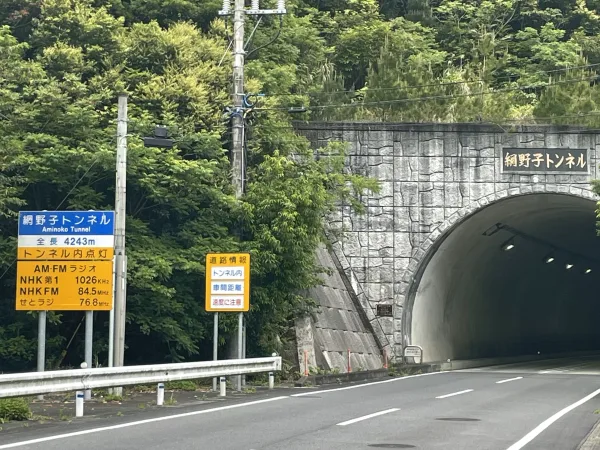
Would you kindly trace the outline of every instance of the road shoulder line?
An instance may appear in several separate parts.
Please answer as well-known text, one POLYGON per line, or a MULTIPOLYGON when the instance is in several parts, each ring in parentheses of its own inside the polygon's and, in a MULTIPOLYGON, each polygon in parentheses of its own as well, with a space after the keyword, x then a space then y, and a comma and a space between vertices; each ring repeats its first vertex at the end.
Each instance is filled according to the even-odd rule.
POLYGON ((555 422, 569 412, 600 394, 600 389, 597 390, 576 402, 562 409, 540 424, 517 442, 509 447, 507 450, 519 450, 521 449, 555 422))
POLYGON ((287 395, 277 397, 236 404, 190 412, 158 417, 109 426, 88 429, 75 432, 67 433, 40 438, 0 445, 0 450, 22 447, 72 437, 102 432, 157 422, 204 414, 260 404, 276 401, 289 398, 287 395))
POLYGON ((403 377, 393 378, 388 380, 369 382, 357 385, 349 386, 338 388, 320 390, 318 389, 313 389, 307 392, 295 394, 290 395, 290 397, 299 397, 311 395, 340 391, 360 388, 398 381, 420 377, 440 374, 449 373, 451 372, 429 372, 429 373, 410 375, 403 377))

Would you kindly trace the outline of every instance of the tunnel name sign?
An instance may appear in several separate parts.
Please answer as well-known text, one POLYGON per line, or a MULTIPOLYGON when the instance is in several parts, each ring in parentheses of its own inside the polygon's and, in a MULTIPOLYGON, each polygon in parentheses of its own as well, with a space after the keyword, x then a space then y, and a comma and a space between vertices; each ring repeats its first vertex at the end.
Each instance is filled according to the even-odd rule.
POLYGON ((39 310, 66 311, 70 310, 89 311, 111 310, 113 299, 113 275, 114 229, 115 215, 113 211, 21 211, 19 215, 16 297, 16 310, 39 310))
POLYGON ((250 253, 213 253, 206 256, 206 297, 205 309, 209 312, 248 312, 250 305, 250 253))
POLYGON ((502 148, 502 171, 506 173, 541 173, 546 172, 566 174, 565 173, 585 174, 589 173, 589 168, 588 153, 587 149, 541 148, 502 148))

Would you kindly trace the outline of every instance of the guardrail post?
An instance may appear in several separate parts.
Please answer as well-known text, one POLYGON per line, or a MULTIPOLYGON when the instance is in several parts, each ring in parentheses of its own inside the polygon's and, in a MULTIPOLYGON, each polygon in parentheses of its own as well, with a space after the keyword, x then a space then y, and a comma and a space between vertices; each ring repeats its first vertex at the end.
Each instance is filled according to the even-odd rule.
POLYGON ((164 400, 164 383, 158 383, 157 390, 157 406, 163 406, 164 400))
POLYGON ((274 389, 274 374, 273 372, 269 372, 269 389, 274 389))
POLYGON ((224 377, 220 377, 220 394, 218 394, 222 397, 225 397, 226 395, 226 378, 224 377))
POLYGON ((83 417, 84 413, 84 392, 82 391, 76 391, 76 417, 83 417))

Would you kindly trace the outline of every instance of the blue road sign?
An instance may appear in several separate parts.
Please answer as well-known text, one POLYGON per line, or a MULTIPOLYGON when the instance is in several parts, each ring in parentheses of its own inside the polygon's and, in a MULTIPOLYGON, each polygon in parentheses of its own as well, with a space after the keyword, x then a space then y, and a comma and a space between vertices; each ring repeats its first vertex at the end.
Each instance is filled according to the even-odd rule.
POLYGON ((18 232, 19 236, 32 235, 40 236, 49 235, 57 235, 82 236, 86 235, 99 236, 110 236, 114 235, 115 211, 21 211, 19 214, 19 221, 18 232))

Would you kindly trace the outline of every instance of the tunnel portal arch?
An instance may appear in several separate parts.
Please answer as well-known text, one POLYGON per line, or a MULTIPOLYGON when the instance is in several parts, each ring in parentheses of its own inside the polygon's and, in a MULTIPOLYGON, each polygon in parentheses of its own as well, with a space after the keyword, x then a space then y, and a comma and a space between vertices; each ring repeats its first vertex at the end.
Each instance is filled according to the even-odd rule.
MULTIPOLYGON (((428 237, 413 254, 402 281, 406 288, 399 299, 403 305, 401 321, 401 345, 423 345, 426 361, 433 361, 507 355, 530 352, 534 348, 545 346, 544 350, 561 347, 560 338, 566 338, 565 344, 575 344, 583 347, 594 345, 600 350, 600 334, 591 335, 589 317, 600 314, 600 307, 580 301, 568 300, 568 293, 555 285, 555 281, 564 275, 558 272, 548 278, 551 287, 535 286, 536 279, 532 278, 518 282, 514 290, 503 288, 501 269, 513 274, 520 260, 531 272, 530 277, 538 276, 544 264, 536 265, 532 261, 542 257, 529 241, 502 268, 492 267, 501 263, 502 251, 484 252, 482 245, 497 246, 497 240, 509 237, 510 232, 499 233, 492 239, 482 233, 499 222, 511 226, 516 222, 530 234, 537 223, 541 228, 533 231, 534 240, 540 232, 542 242, 554 242, 559 236, 568 235, 569 228, 580 237, 584 230, 591 249, 600 250, 600 238, 591 244, 590 229, 595 237, 595 208, 597 197, 589 188, 524 184, 519 187, 498 191, 480 199, 459 210, 431 232, 428 237), (456 242, 452 244, 452 236, 462 233, 464 239, 472 230, 473 240, 465 249, 464 257, 479 263, 473 276, 469 277, 469 267, 460 268, 460 257, 451 255, 458 247, 456 242), (571 306, 583 317, 577 327, 563 323, 571 306), (477 277, 486 277, 488 286, 479 285, 467 294, 466 288, 459 288, 455 284, 474 282, 477 277), (487 312, 498 315, 493 319, 502 324, 477 316, 485 313, 485 301, 489 302, 487 312), (521 294, 535 299, 530 305, 519 298, 521 294), (553 223, 550 219, 562 215, 563 225, 553 223), (488 296, 491 288, 498 293, 492 301, 488 296), (457 320, 458 314, 465 314, 464 322, 457 320), (455 264, 445 264, 454 257, 455 264), (475 342, 479 332, 482 342, 475 342), (486 263, 485 258, 488 253, 491 259, 486 263), (494 342, 493 333, 499 333, 494 342)), ((574 282, 579 296, 590 287, 590 283, 599 281, 595 272, 596 277, 585 277, 574 282)), ((581 242, 572 239, 569 244, 584 252, 581 242)))

